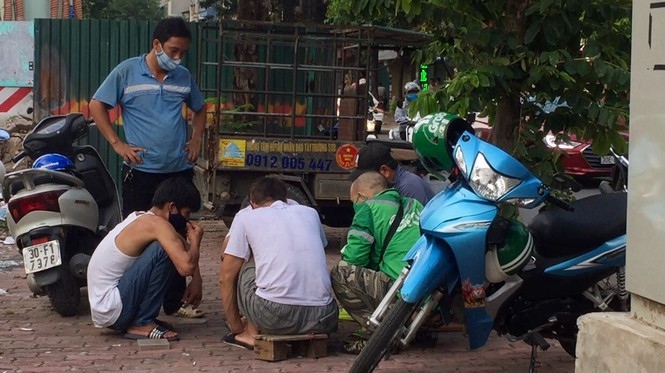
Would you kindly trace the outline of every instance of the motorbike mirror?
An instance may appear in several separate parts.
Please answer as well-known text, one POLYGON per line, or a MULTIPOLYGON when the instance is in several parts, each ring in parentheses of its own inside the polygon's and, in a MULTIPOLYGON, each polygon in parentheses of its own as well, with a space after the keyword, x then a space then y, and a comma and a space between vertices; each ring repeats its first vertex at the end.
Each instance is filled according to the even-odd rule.
POLYGON ((0 129, 0 141, 7 141, 11 137, 10 133, 6 130, 2 129, 0 129))

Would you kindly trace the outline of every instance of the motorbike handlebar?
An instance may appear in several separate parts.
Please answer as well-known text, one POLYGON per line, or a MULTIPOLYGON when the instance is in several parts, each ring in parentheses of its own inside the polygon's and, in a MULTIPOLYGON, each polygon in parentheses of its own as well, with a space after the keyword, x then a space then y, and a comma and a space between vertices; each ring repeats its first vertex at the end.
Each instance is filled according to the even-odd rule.
POLYGON ((550 194, 547 198, 548 202, 552 203, 558 207, 571 212, 575 211, 575 208, 570 204, 558 198, 551 195, 550 194))

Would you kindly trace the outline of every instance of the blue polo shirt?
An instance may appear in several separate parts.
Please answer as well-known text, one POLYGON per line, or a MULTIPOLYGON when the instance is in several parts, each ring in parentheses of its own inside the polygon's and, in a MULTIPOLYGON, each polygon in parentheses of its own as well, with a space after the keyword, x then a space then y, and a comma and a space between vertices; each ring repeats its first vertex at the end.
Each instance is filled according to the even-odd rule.
POLYGON ((397 189, 400 195, 418 200, 424 206, 435 195, 427 182, 415 174, 408 171, 398 165, 394 181, 394 188, 397 189))
POLYGON ((110 108, 120 105, 126 139, 129 144, 146 148, 145 152, 140 153, 144 163, 132 167, 142 171, 156 173, 166 173, 182 171, 193 167, 187 161, 187 154, 183 151, 187 140, 187 123, 183 115, 183 103, 196 112, 205 105, 202 95, 189 71, 184 67, 180 66, 168 73, 161 84, 151 72, 146 64, 146 55, 125 60, 115 67, 94 94, 93 98, 104 103, 110 108))

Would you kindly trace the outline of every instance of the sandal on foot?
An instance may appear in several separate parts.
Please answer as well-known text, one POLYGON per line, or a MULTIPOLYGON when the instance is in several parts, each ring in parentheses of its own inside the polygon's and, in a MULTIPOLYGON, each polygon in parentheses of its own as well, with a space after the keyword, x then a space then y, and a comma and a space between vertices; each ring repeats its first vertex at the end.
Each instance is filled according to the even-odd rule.
POLYGON ((175 329, 171 323, 161 320, 157 319, 154 321, 157 325, 175 332, 175 329))
POLYGON ((204 316, 205 316, 205 312, 197 308, 193 308, 190 304, 189 306, 184 306, 179 309, 175 314, 177 316, 183 318, 200 318, 204 316))
POLYGON ((124 336, 125 338, 134 340, 145 339, 165 339, 170 342, 179 340, 179 336, 177 334, 173 337, 168 338, 164 335, 169 332, 173 332, 173 331, 157 324, 147 335, 138 334, 134 333, 126 333, 124 336))
POLYGON ((231 333, 228 334, 222 338, 222 341, 226 344, 248 350, 254 350, 254 348, 252 345, 239 341, 235 338, 235 334, 231 333))
POLYGON ((358 355, 360 353, 367 343, 367 339, 365 339, 356 335, 351 335, 342 341, 342 345, 341 347, 342 351, 348 354, 358 355))

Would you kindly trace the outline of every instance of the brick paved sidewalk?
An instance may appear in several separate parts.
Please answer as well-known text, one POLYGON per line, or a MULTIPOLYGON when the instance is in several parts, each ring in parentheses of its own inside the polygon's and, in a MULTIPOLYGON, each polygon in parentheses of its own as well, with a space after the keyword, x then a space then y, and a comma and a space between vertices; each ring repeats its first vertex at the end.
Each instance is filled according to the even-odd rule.
MULTIPOLYGON (((333 335, 329 342, 329 357, 318 359, 298 358, 272 363, 254 360, 253 353, 223 344, 219 339, 227 332, 218 291, 219 245, 226 232, 225 224, 215 221, 202 221, 205 232, 201 260, 204 283, 204 302, 201 307, 207 314, 206 319, 196 320, 172 319, 181 337, 181 341, 172 343, 170 350, 154 351, 139 351, 136 342, 125 339, 120 335, 103 333, 92 325, 87 302, 83 302, 80 316, 63 319, 52 310, 46 297, 33 298, 27 287, 20 257, 13 246, 0 244, 0 372, 50 372, 73 371, 98 372, 154 372, 177 371, 244 372, 248 371, 269 372, 346 372, 352 364, 354 356, 336 353, 340 340, 356 328, 351 322, 340 322, 340 332, 333 335), (18 266, 3 269, 8 260, 14 260, 18 266)), ((485 348, 472 352, 466 351, 466 341, 460 332, 440 333, 437 347, 428 349, 412 348, 380 364, 379 372, 527 372, 530 348, 523 343, 512 343, 493 334, 485 348)), ((574 371, 574 361, 554 342, 550 350, 539 353, 542 373, 574 371)), ((339 259, 338 251, 344 230, 326 228, 331 244, 328 250, 329 264, 339 259)))

